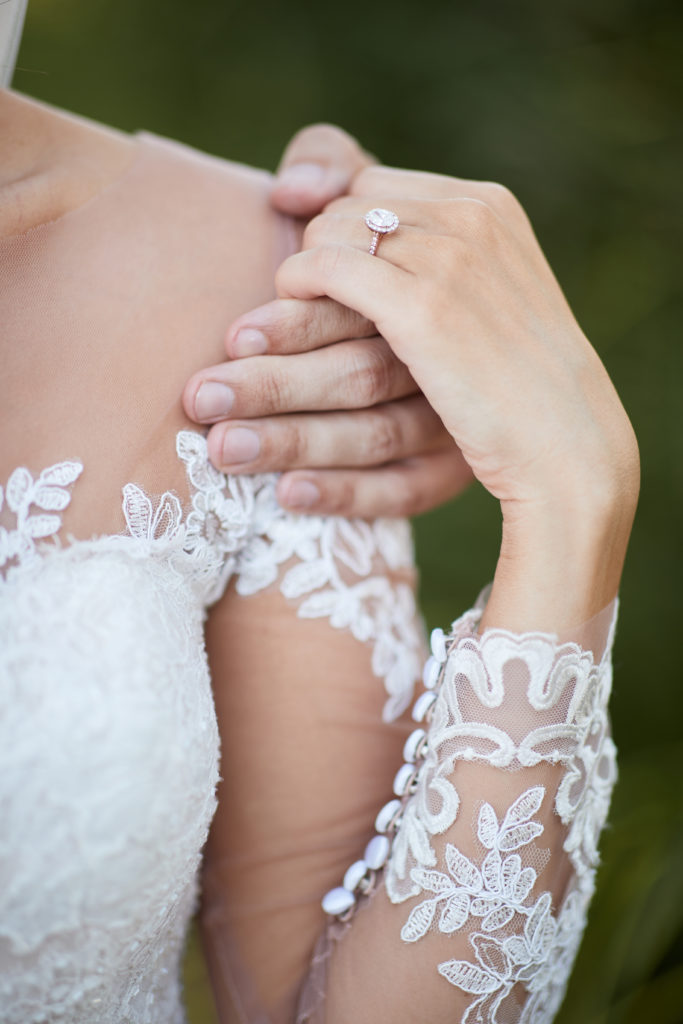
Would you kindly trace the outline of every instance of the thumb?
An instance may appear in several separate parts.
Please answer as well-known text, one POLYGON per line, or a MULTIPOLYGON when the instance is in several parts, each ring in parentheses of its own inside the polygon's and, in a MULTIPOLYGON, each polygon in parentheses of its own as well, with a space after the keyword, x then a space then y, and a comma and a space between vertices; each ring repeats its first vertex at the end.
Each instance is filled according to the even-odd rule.
POLYGON ((272 206, 280 212, 294 216, 310 218, 321 212, 327 204, 334 199, 347 194, 352 180, 359 171, 377 162, 374 157, 365 152, 351 136, 336 126, 321 124, 307 127, 298 132, 288 144, 277 172, 271 196, 272 206))

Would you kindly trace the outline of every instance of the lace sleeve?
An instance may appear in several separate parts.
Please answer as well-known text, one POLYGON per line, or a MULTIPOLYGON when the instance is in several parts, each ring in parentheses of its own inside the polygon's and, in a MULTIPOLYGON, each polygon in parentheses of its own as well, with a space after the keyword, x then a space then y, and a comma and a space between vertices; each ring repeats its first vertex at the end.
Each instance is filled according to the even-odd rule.
POLYGON ((424 675, 425 690, 414 705, 416 728, 404 745, 405 762, 394 778, 394 797, 377 815, 376 833, 362 859, 349 867, 342 886, 329 892, 322 903, 333 919, 318 947, 300 1005, 298 1021, 415 1021, 505 1024, 550 1022, 558 1010, 585 925, 597 861, 597 840, 605 821, 615 776, 615 749, 609 733, 607 705, 611 687, 610 656, 617 602, 596 624, 606 628, 599 659, 575 643, 539 633, 516 635, 495 628, 476 634, 480 610, 471 611, 454 624, 450 637, 435 629, 424 675))

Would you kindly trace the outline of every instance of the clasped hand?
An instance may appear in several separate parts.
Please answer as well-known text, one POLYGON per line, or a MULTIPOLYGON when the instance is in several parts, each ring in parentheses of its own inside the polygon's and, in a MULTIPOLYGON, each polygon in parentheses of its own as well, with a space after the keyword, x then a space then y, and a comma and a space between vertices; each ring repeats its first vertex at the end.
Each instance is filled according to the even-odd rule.
MULTIPOLYGON (((216 467, 232 473, 283 471, 276 490, 281 505, 296 511, 364 517, 409 516, 430 509, 459 493, 472 480, 470 471, 445 428, 401 362, 367 319, 329 299, 310 301, 278 299, 242 316, 228 328, 225 344, 230 361, 208 368, 192 376, 183 393, 186 414, 200 424, 214 424, 208 432, 209 453, 216 467)), ((315 126, 299 132, 286 151, 271 195, 274 208, 303 219, 320 213, 328 202, 348 191, 355 176, 373 162, 344 131, 329 126, 315 126)))
MULTIPOLYGON (((472 474, 500 501, 505 527, 493 597, 505 591, 503 620, 510 623, 510 597, 518 590, 533 591, 535 564, 555 563, 555 570, 538 569, 537 590, 545 596, 568 588, 573 597, 550 621, 567 625, 596 613, 615 595, 639 488, 637 449, 630 424, 603 365, 576 322, 516 199, 502 186, 366 165, 353 177, 348 195, 332 201, 306 228, 301 252, 284 261, 276 276, 277 301, 236 321, 227 335, 228 353, 237 357, 267 334, 271 388, 259 415, 288 411, 289 424, 260 422, 261 448, 249 470, 264 469, 264 455, 279 437, 285 466, 324 466, 348 459, 346 465, 389 464, 400 449, 404 483, 392 502, 392 480, 384 479, 385 508, 350 509, 358 514, 414 512, 424 501, 424 490, 414 471, 415 460, 437 475, 446 494, 458 491, 472 474), (311 438, 305 450, 285 438, 305 436, 295 416, 320 407, 354 447, 335 446, 332 436, 311 438), (376 205, 396 211, 401 227, 381 242, 378 256, 369 255, 364 213, 376 205), (276 362, 305 349, 288 375, 276 362), (346 423, 333 410, 364 408, 346 423)), ((259 359, 258 355, 224 366, 221 379, 234 387, 234 417, 249 418, 259 359)), ((236 469, 225 456, 235 427, 222 426, 210 440, 211 455, 223 468, 236 469)), ((324 474, 294 479, 290 485, 317 483, 324 474)), ((398 463, 375 474, 398 473, 398 463)), ((289 494, 284 480, 281 501, 289 494)))

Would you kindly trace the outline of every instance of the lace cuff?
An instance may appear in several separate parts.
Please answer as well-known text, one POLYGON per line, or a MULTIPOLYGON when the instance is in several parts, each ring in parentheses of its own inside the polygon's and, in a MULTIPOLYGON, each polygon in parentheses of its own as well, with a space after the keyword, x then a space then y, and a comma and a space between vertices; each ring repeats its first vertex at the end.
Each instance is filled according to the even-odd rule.
MULTIPOLYGON (((603 656, 545 633, 514 634, 494 628, 477 635, 481 606, 454 622, 449 638, 439 628, 431 634, 432 654, 424 668, 425 689, 412 712, 418 725, 404 747, 405 762, 394 779, 395 798, 378 812, 377 834, 346 875, 343 886, 327 894, 322 906, 337 918, 328 933, 326 954, 317 953, 318 967, 304 993, 299 1021, 317 1020, 312 993, 325 990, 325 1001, 335 1003, 333 947, 343 934, 343 957, 353 956, 353 913, 358 903, 385 926, 393 917, 382 908, 384 891, 393 905, 410 902, 399 929, 405 944, 428 944, 428 958, 442 979, 459 991, 453 998, 465 1022, 551 1022, 560 1004, 582 933, 594 883, 598 837, 605 822, 616 773, 614 745, 610 737, 607 705, 611 688, 611 653, 617 601, 581 632, 603 656), (320 965, 327 960, 328 982, 321 984, 320 965)), ((425 1011, 429 1011, 432 981, 424 977, 425 1011)))

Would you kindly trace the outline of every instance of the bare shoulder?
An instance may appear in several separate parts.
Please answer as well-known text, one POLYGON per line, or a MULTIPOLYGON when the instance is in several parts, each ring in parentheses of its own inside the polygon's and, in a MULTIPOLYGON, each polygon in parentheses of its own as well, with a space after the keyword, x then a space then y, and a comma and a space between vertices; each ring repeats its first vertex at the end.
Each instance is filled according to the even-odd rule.
MULTIPOLYGON (((4 440, 1 470, 20 465, 44 466, 75 456, 91 467, 93 487, 107 488, 113 503, 123 483, 143 477, 152 491, 180 486, 174 450, 175 433, 189 424, 182 411, 181 396, 186 379, 199 368, 224 359, 223 339, 228 325, 240 314, 274 296, 274 270, 289 246, 287 223, 270 209, 270 176, 144 133, 128 138, 41 108, 35 120, 60 135, 59 179, 81 181, 46 218, 36 207, 21 231, 0 239, 4 286, 0 295, 0 347, 5 370, 0 387, 0 426, 4 440)), ((57 173, 55 161, 46 161, 43 174, 57 173)))

